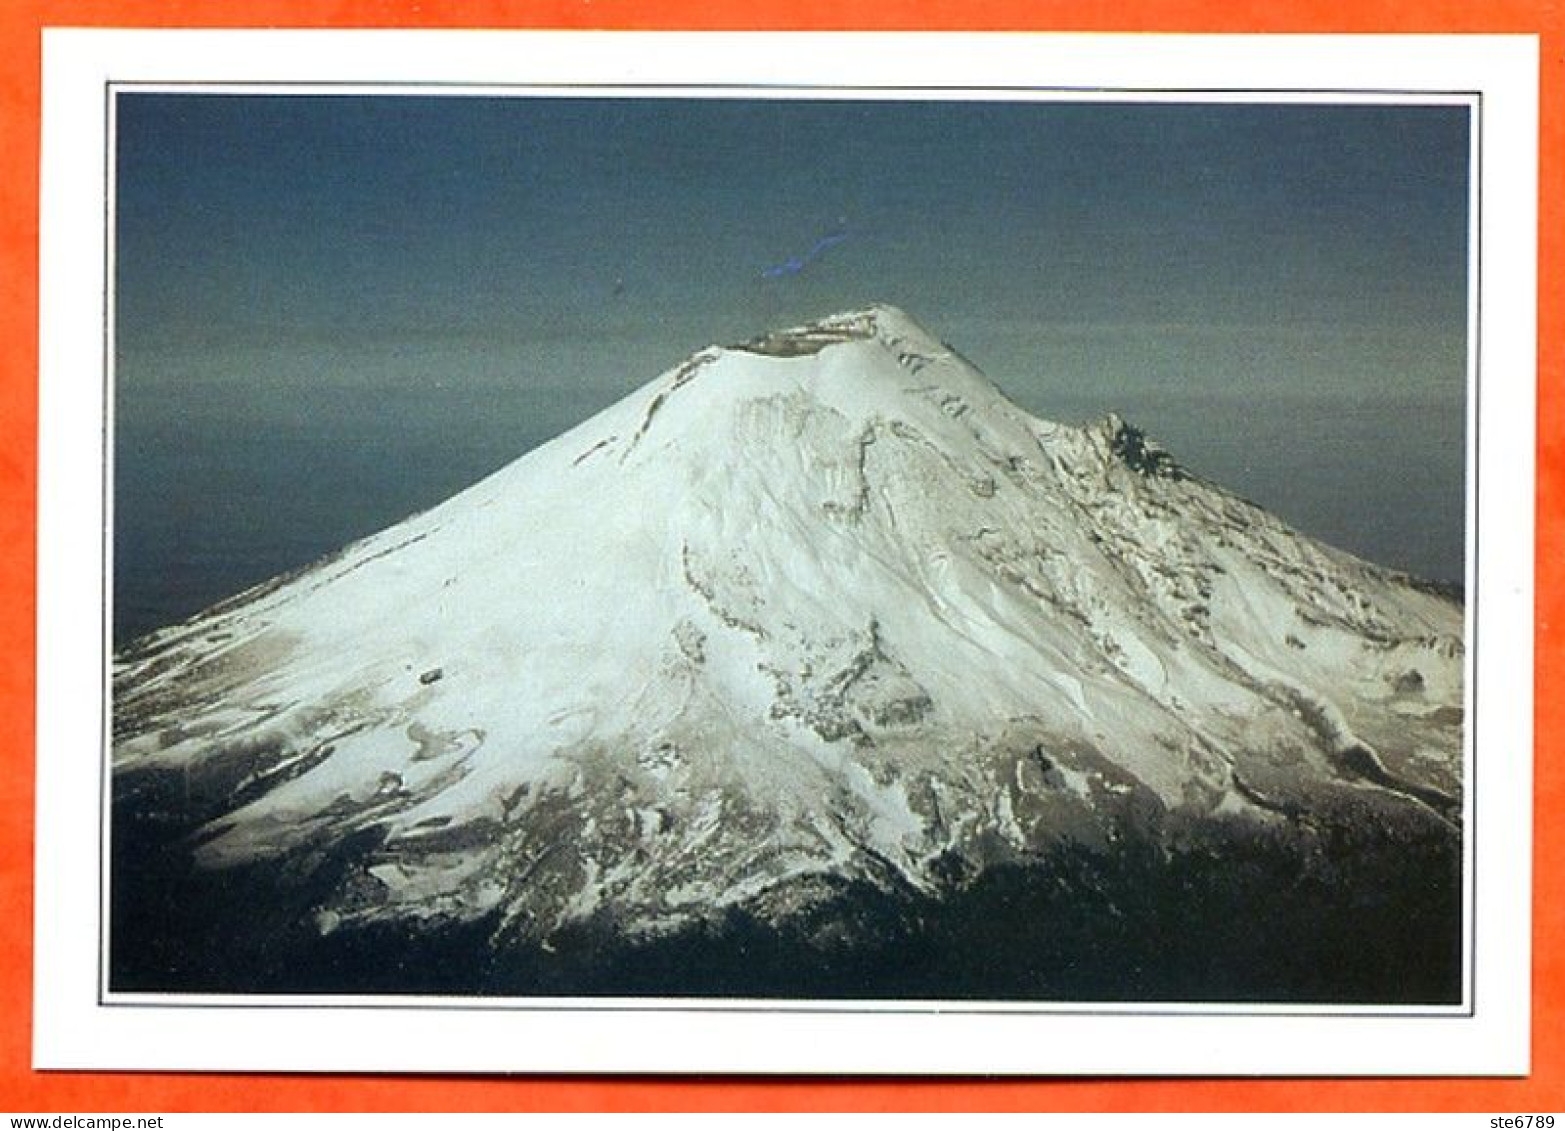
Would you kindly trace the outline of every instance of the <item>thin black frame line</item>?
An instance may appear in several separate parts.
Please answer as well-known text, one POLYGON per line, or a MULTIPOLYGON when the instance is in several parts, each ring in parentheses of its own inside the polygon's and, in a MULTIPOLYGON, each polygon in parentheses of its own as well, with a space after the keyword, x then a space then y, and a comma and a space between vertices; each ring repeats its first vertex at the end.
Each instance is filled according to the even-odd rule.
POLYGON ((759 1014, 809 1016, 857 1015, 861 1014, 909 1016, 1062 1017, 1144 1018, 1151 1017, 1273 1019, 1313 1019, 1469 1020, 1472 1014, 1453 1005, 1438 1013, 1428 1004, 1408 1006, 1404 1012, 1373 1004, 1357 1010, 1327 1007, 1300 1013, 1294 1004, 1286 1014, 1259 1004, 1255 1012, 1237 1012, 1214 1009, 1179 1008, 1151 1014, 1131 1008, 1120 1010, 1094 1010, 1067 1005, 1058 1009, 1026 1008, 1029 1003, 1003 1002, 1004 1008, 982 1008, 977 1002, 961 1001, 918 1007, 893 1001, 844 999, 840 1008, 826 1008, 833 1003, 820 999, 775 999, 807 1001, 811 1004, 785 1008, 774 1005, 770 999, 726 999, 744 1004, 725 1005, 707 1004, 689 998, 669 999, 670 1005, 617 1005, 589 1003, 578 997, 557 1005, 540 999, 448 1000, 427 1003, 407 1000, 333 1002, 328 994, 326 1000, 301 1003, 272 1000, 255 1002, 227 1001, 172 1002, 108 1000, 99 1003, 105 1009, 191 1009, 220 1010, 333 1008, 339 1010, 437 1010, 455 1012, 554 1012, 632 1014, 685 1013, 748 1016, 759 1014))
POLYGON ((916 92, 993 94, 998 99, 1021 93, 1059 94, 1194 95, 1357 95, 1415 99, 1480 98, 1482 90, 1357 87, 1287 87, 1265 88, 1235 87, 1132 87, 1051 85, 979 86, 956 84, 841 84, 765 82, 704 82, 700 83, 638 82, 611 83, 605 82, 468 82, 449 80, 238 80, 230 79, 110 80, 110 87, 162 89, 205 88, 212 94, 241 96, 251 88, 286 88, 362 90, 371 95, 395 97, 398 90, 469 90, 481 97, 483 91, 527 90, 532 91, 612 90, 625 91, 821 91, 824 99, 831 100, 830 92, 845 92, 844 101, 852 100, 850 92, 916 92))
MULTIPOLYGON (((1035 1017, 1064 1016, 1122 1017, 1311 1018, 1392 1018, 1425 1019, 1470 1018, 1476 1016, 1477 996, 1477 837, 1478 815, 1476 807, 1477 789, 1477 651, 1478 637, 1477 592, 1479 521, 1479 500, 1477 492, 1479 425, 1482 359, 1481 319, 1482 303, 1482 226, 1481 195, 1483 164, 1482 113, 1484 94, 1481 90, 1464 92, 1279 88, 1204 90, 1194 88, 1034 87, 986 88, 948 86, 923 86, 843 87, 809 86, 785 87, 760 84, 637 84, 632 89, 654 88, 687 91, 707 89, 767 89, 929 91, 992 91, 997 95, 1022 92, 1052 93, 1086 92, 1135 94, 1158 93, 1194 93, 1307 94, 1356 93, 1468 98, 1479 127, 1477 153, 1469 168, 1473 191, 1479 205, 1471 237, 1475 243, 1474 269, 1475 277, 1473 309, 1474 327, 1473 371, 1470 376, 1474 420, 1473 461, 1473 512, 1470 525, 1471 535, 1468 551, 1472 561, 1473 591, 1463 599, 1471 603, 1472 629, 1469 647, 1472 657, 1471 703, 1474 709, 1469 725, 1472 729, 1472 781, 1468 784, 1473 812, 1471 827, 1463 830, 1472 842, 1472 869, 1463 879, 1472 891, 1472 917, 1465 933, 1471 977, 1465 1010, 1461 1012, 1417 1012, 1434 1008, 1435 1004, 1412 1006, 1409 1011, 1385 1013, 1357 1011, 1325 1012, 1315 1011, 1299 1012, 1298 1003, 1271 1007, 1260 1005, 1250 1011, 1236 1011, 1231 1002, 1210 1010, 1101 1010, 1064 1008, 1054 1009, 1025 1008, 1028 1003, 1005 1002, 1002 1009, 939 1005, 923 1008, 895 1007, 868 1009, 822 1009, 823 1003, 786 1008, 768 1007, 765 1002, 742 1006, 659 1005, 609 1006, 579 1004, 580 1000, 534 1004, 499 1002, 489 1004, 397 1002, 393 1003, 342 1003, 317 995, 298 995, 310 1000, 297 1002, 247 1002, 228 1004, 201 1002, 135 1002, 110 1000, 106 970, 110 925, 104 902, 104 891, 112 891, 112 878, 108 873, 103 846, 112 816, 112 806, 107 804, 109 752, 106 745, 99 750, 99 818, 98 903, 99 925, 97 1006, 103 1008, 156 1009, 316 1009, 435 1010, 458 1012, 489 1011, 536 1012, 699 1013, 826 1015, 856 1013, 893 1016, 900 1015, 926 1016, 938 1014, 1035 1017)), ((108 414, 112 396, 112 360, 109 356, 113 290, 110 270, 114 245, 114 216, 110 210, 110 193, 116 173, 113 102, 115 97, 136 87, 173 87, 227 85, 231 87, 311 87, 319 85, 361 89, 377 85, 369 82, 337 80, 324 84, 274 80, 252 83, 235 83, 230 80, 215 85, 185 79, 175 83, 159 83, 146 80, 107 80, 105 84, 105 199, 104 210, 105 238, 103 294, 103 378, 104 414, 100 438, 104 453, 102 480, 106 516, 111 487, 108 481, 112 448, 108 414)), ((109 660, 112 654, 108 627, 113 608, 109 596, 109 579, 107 569, 100 581, 100 595, 103 602, 100 632, 100 657, 103 693, 100 699, 100 743, 107 737, 106 723, 112 708, 112 677, 109 660)), ((609 89, 621 91, 628 87, 614 84, 480 84, 452 82, 387 84, 408 88, 504 90, 509 89, 609 89)), ((113 531, 110 524, 105 522, 102 550, 106 564, 113 531)), ((392 91, 366 91, 365 97, 398 97, 392 91)), ((1291 103, 1275 103, 1279 106, 1295 105, 1291 103)), ((241 92, 212 91, 217 94, 241 92)), ((653 1004, 660 999, 648 998, 653 1004)))
MULTIPOLYGON (((101 383, 103 412, 100 424, 101 463, 100 478, 100 504, 103 527, 100 538, 100 559, 104 567, 100 582, 100 622, 99 665, 106 678, 98 712, 98 736, 106 747, 112 716, 112 584, 113 494, 112 391, 114 327, 110 302, 116 245, 113 236, 117 166, 114 160, 115 95, 112 82, 104 83, 105 144, 103 154, 103 226, 101 342, 101 383)), ((109 802, 111 752, 105 747, 98 758, 98 787, 99 803, 96 911, 100 918, 97 981, 100 1005, 108 984, 108 947, 104 945, 108 924, 107 904, 110 888, 108 861, 112 850, 112 806, 109 802)))
POLYGON ((1479 765, 1478 722, 1480 619, 1478 605, 1481 593, 1480 568, 1481 441, 1483 346, 1483 206, 1485 141, 1484 102, 1480 94, 1472 110, 1473 127, 1476 131, 1471 210, 1474 243, 1472 293, 1472 399, 1471 534, 1469 550, 1472 578, 1471 591, 1463 596, 1471 626, 1467 649, 1472 676, 1468 682, 1471 713, 1465 721, 1471 754, 1468 803, 1472 818, 1463 831, 1470 844, 1471 874, 1463 878, 1470 893, 1471 922, 1468 929, 1469 1007, 1475 1016, 1478 997, 1478 854, 1480 822, 1478 804, 1479 765))

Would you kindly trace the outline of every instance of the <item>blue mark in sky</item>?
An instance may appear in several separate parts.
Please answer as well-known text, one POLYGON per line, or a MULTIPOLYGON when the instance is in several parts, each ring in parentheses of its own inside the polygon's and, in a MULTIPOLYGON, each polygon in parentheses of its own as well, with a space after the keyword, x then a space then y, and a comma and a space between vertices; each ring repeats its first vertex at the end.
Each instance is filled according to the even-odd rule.
POLYGON ((784 262, 768 268, 762 272, 762 277, 769 279, 781 278, 796 275, 828 249, 845 241, 848 237, 848 232, 844 229, 839 228, 819 238, 816 242, 804 255, 790 258, 784 262))
POLYGON ((128 640, 430 505, 626 395, 637 383, 710 341, 736 341, 877 300, 901 305, 972 358, 1030 413, 1070 422, 1118 408, 1205 474, 1351 551, 1440 581, 1464 577, 1470 107, 1453 105, 589 98, 196 93, 134 90, 115 94, 115 637, 128 640))

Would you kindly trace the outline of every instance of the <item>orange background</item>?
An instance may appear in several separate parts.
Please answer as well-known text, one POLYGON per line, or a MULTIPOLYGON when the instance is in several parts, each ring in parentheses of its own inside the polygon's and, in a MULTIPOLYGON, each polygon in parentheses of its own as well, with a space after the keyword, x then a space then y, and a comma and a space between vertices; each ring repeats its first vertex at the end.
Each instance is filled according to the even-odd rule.
POLYGON ((70 1112, 421 1110, 659 1110, 1402 1111, 1557 1112, 1565 1109, 1565 775, 1555 737, 1565 730, 1565 700, 1550 699, 1565 659, 1559 637, 1565 602, 1559 581, 1565 532, 1559 513, 1565 466, 1561 374, 1565 209, 1565 6, 1554 0, 883 0, 300 0, 0 0, 0 461, 0 1111, 70 1112), (476 27, 1263 32, 1522 32, 1541 36, 1542 109, 1538 547, 1533 1074, 1518 1080, 897 1081, 362 1077, 35 1073, 30 1070, 31 1014, 38 185, 40 28, 58 26, 476 27))

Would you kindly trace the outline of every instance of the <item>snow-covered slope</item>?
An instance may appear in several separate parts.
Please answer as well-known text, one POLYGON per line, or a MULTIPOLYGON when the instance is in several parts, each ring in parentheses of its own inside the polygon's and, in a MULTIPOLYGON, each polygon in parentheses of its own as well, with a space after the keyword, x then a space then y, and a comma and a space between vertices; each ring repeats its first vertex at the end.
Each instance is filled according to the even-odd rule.
POLYGON ((1000 863, 1038 859, 1057 847, 1207 827, 1373 819, 1410 811, 1454 826, 1460 820, 1463 614, 1456 601, 1304 537, 1256 507, 1183 471, 1168 453, 1114 415, 1080 428, 1035 419, 900 311, 879 306, 693 357, 609 409, 437 507, 137 644, 116 661, 114 770, 121 811, 160 811, 199 825, 196 863, 211 869, 274 859, 301 873, 340 844, 361 845, 362 859, 314 908, 322 931, 373 921, 495 920, 498 938, 545 942, 562 927, 593 921, 631 938, 660 934, 735 906, 775 922, 820 901, 842 879, 934 894, 1000 863))

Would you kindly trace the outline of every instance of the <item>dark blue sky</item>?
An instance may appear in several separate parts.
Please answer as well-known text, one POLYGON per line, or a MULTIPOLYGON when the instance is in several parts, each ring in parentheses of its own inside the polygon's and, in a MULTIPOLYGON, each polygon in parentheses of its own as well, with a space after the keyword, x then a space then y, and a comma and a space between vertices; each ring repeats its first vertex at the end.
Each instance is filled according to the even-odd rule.
POLYGON ((698 347, 878 300, 900 305, 962 351, 1034 413, 1072 421, 1116 408, 1160 437, 1187 463, 1316 533, 1365 555, 1444 579, 1461 578, 1468 132, 1466 108, 229 95, 126 93, 117 96, 117 439, 122 606, 145 602, 155 618, 246 573, 280 567, 424 507, 624 394, 698 347), (763 276, 833 232, 847 233, 792 273, 763 276), (218 559, 219 583, 190 563, 218 559))

